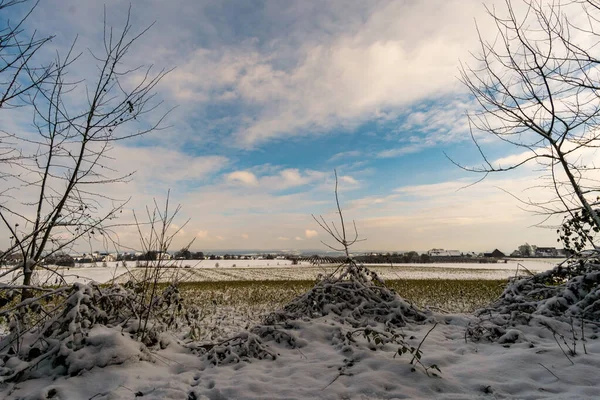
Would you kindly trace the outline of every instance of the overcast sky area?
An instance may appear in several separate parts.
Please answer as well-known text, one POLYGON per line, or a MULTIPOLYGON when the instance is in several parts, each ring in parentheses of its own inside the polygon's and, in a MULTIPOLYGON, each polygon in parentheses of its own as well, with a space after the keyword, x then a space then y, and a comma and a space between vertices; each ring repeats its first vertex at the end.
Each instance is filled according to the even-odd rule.
MULTIPOLYGON (((459 79, 459 61, 470 63, 478 47, 475 19, 483 36, 493 38, 494 32, 481 0, 401 1, 317 1, 135 0, 131 2, 133 31, 137 32, 155 21, 155 25, 134 46, 127 61, 131 66, 153 64, 156 69, 176 67, 156 88, 166 110, 176 106, 166 119, 167 128, 138 139, 118 143, 112 151, 114 166, 123 172, 137 171, 132 182, 107 188, 107 193, 131 200, 124 215, 164 198, 171 189, 171 202, 183 206, 178 223, 191 219, 173 245, 174 249, 196 236, 193 250, 256 249, 273 250, 326 249, 320 242, 329 240, 312 218, 311 213, 334 218, 334 168, 339 174, 340 198, 347 220, 354 219, 363 241, 354 250, 427 250, 435 247, 465 251, 511 251, 523 243, 558 247, 555 230, 532 227, 543 219, 521 209, 512 195, 534 197, 537 173, 531 168, 493 176, 473 186, 468 186, 482 177, 455 167, 444 154, 465 165, 480 165, 482 160, 471 140, 465 113, 476 106, 459 79)), ((93 82, 95 67, 86 49, 98 49, 102 42, 104 2, 73 0, 42 0, 25 28, 57 36, 44 51, 49 55, 64 52, 78 34, 75 50, 84 52, 73 75, 93 82)), ((106 0, 107 22, 116 29, 122 26, 130 1, 106 0)), ((515 155, 517 150, 482 137, 489 160, 498 160, 515 155)), ((26 114, 2 115, 3 122, 24 130, 32 128, 26 114)), ((136 247, 136 232, 125 229, 119 234, 123 243, 136 247)))

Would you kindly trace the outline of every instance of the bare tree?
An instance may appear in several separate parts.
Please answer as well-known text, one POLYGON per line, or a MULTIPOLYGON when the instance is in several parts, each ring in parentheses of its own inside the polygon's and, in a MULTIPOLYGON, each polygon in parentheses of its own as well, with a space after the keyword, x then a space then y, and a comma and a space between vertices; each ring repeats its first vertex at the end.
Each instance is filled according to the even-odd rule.
MULTIPOLYGON (((36 268, 44 268, 42 262, 45 257, 58 252, 69 251, 76 242, 98 236, 105 242, 117 241, 114 233, 115 219, 127 201, 114 198, 105 193, 107 185, 128 181, 132 173, 119 173, 113 165, 118 161, 111 158, 111 151, 116 142, 136 137, 160 128, 166 113, 158 110, 161 103, 154 91, 158 83, 169 71, 163 69, 154 73, 151 66, 130 67, 127 57, 133 45, 150 27, 132 34, 129 9, 124 27, 115 32, 104 18, 103 44, 101 55, 90 51, 88 55, 95 60, 97 69, 94 80, 72 80, 69 74, 76 70, 81 54, 74 54, 75 42, 64 57, 58 56, 42 80, 33 68, 28 68, 29 58, 22 58, 23 70, 32 84, 29 89, 18 94, 19 99, 33 111, 33 132, 11 133, 13 153, 23 155, 14 163, 10 176, 5 177, 8 188, 3 191, 0 206, 0 219, 11 239, 11 244, 1 257, 17 254, 21 263, 0 275, 0 277, 18 271, 22 272, 22 288, 26 290, 32 285, 32 274, 36 268)), ((0 81, 6 81, 6 70, 0 74, 0 81)))
MULTIPOLYGON (((38 52, 52 37, 47 36, 38 38, 35 32, 28 36, 22 27, 37 5, 36 2, 22 17, 13 22, 9 19, 3 20, 0 29, 0 110, 4 110, 22 105, 20 101, 21 96, 27 93, 37 85, 50 78, 55 69, 52 63, 45 66, 34 68, 31 61, 38 52)), ((15 147, 14 133, 0 129, 0 166, 3 166, 3 170, 22 159, 23 155, 19 153, 15 147)), ((27 1, 25 0, 0 0, 0 13, 5 15, 17 6, 27 1)), ((8 174, 0 170, 0 180, 8 174)))
POLYGON ((544 202, 519 199, 546 216, 565 214, 569 221, 579 221, 573 227, 589 246, 595 247, 593 233, 600 231, 600 216, 595 207, 598 203, 598 167, 588 160, 592 152, 600 146, 600 131, 597 126, 600 115, 600 61, 598 57, 600 1, 592 0, 548 3, 536 0, 505 1, 503 9, 487 8, 488 14, 496 29, 494 40, 485 39, 478 28, 480 49, 472 62, 461 66, 461 79, 474 96, 479 106, 479 110, 469 115, 471 136, 483 158, 481 167, 467 167, 454 163, 465 169, 485 174, 513 170, 527 163, 536 163, 545 173, 539 186, 551 189, 552 197, 544 202), (515 162, 507 165, 498 165, 487 158, 480 140, 479 132, 486 133, 521 150, 515 162))
MULTIPOLYGON (((49 36, 38 38, 35 33, 26 36, 23 26, 28 18, 38 5, 37 1, 25 14, 14 23, 9 19, 3 21, 3 25, 0 29, 0 109, 17 105, 10 103, 14 100, 18 101, 19 97, 47 79, 55 71, 53 63, 40 67, 35 67, 30 64, 36 53, 53 37, 49 36)), ((22 3, 26 3, 26 0, 0 0, 0 12, 7 13, 7 10, 22 3)))

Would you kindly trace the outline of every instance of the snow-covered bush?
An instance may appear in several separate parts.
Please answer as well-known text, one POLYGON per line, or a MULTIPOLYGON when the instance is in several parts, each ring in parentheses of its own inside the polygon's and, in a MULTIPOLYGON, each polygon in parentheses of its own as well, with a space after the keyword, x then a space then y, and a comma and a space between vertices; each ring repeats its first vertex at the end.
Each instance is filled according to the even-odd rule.
POLYGON ((178 288, 172 285, 167 287, 149 299, 144 297, 139 284, 114 285, 109 287, 102 287, 94 283, 86 284, 77 283, 72 286, 56 289, 43 299, 36 297, 0 312, 8 321, 9 333, 0 339, 0 381, 20 381, 36 375, 63 374, 75 375, 91 367, 122 363, 129 360, 151 359, 148 348, 154 346, 165 346, 169 343, 163 332, 186 325, 192 327, 198 324, 199 311, 183 303, 178 288))
POLYGON ((571 325, 575 323, 600 323, 600 262, 597 252, 593 251, 579 257, 567 260, 550 270, 525 277, 517 277, 511 280, 498 300, 487 307, 476 312, 479 319, 468 327, 467 334, 474 340, 486 339, 502 342, 513 342, 521 339, 521 336, 510 332, 512 327, 530 324, 534 321, 547 327, 549 319, 571 325))
POLYGON ((365 326, 373 322, 378 322, 393 327, 403 327, 409 322, 422 322, 427 319, 427 315, 400 297, 392 290, 386 287, 384 283, 375 272, 350 260, 348 264, 337 274, 323 278, 310 290, 292 301, 281 310, 277 311, 266 317, 265 322, 271 324, 297 319, 315 318, 327 315, 332 315, 342 323, 355 327, 365 326))
POLYGON ((264 344, 259 336, 251 332, 243 332, 235 336, 222 342, 212 345, 205 346, 206 353, 205 356, 208 361, 215 365, 237 363, 241 361, 249 362, 252 359, 268 359, 275 360, 277 357, 276 353, 269 349, 269 346, 264 344))
POLYGON ((306 324, 319 323, 328 320, 327 326, 333 326, 328 336, 329 344, 343 352, 351 352, 353 348, 366 347, 372 350, 383 349, 400 353, 401 348, 409 348, 400 329, 410 323, 424 323, 429 320, 429 315, 415 307, 400 297, 392 290, 386 287, 384 283, 373 271, 349 259, 333 274, 322 278, 310 290, 294 299, 280 310, 266 315, 261 323, 235 336, 217 343, 199 344, 188 345, 214 365, 222 365, 241 362, 250 362, 254 359, 277 359, 277 352, 273 348, 282 347, 298 349, 304 347, 307 343, 306 339, 300 337, 299 332, 306 324))

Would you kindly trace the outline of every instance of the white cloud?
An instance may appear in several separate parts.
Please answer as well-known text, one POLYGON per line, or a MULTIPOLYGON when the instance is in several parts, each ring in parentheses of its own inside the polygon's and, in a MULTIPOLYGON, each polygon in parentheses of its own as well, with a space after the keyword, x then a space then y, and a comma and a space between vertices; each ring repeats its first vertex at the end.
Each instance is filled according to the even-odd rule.
POLYGON ((346 208, 350 209, 354 209, 369 208, 388 202, 397 196, 393 195, 388 196, 384 197, 371 196, 353 200, 347 203, 346 208))
POLYGON ((318 236, 318 232, 314 230, 306 229, 305 231, 305 235, 307 239, 313 238, 318 236))
POLYGON ((201 230, 196 233, 196 237, 199 239, 204 239, 208 238, 208 231, 206 230, 201 230))
POLYGON ((296 236, 295 239, 297 241, 303 241, 304 239, 298 236, 296 236))
POLYGON ((242 239, 246 240, 249 239, 249 235, 246 233, 244 233, 241 235, 242 239))
POLYGON ((290 188, 306 185, 317 181, 321 181, 326 178, 327 174, 319 171, 307 170, 300 171, 299 169, 289 168, 280 171, 275 175, 269 175, 261 177, 261 186, 265 188, 270 188, 278 190, 284 190, 290 188))
MULTIPOLYGON (((436 3, 434 13, 431 4, 419 2, 410 3, 400 2, 381 3, 367 11, 347 30, 339 29, 332 35, 325 28, 315 31, 316 40, 293 45, 296 51, 291 51, 286 42, 289 38, 278 38, 268 50, 259 47, 260 41, 248 41, 238 45, 220 46, 213 49, 204 48, 193 51, 166 82, 178 98, 200 102, 235 99, 253 105, 252 110, 259 113, 241 119, 234 144, 244 147, 252 147, 268 140, 301 134, 317 134, 335 127, 352 127, 364 120, 385 117, 390 111, 427 98, 439 99, 445 95, 465 91, 456 79, 458 59, 469 56, 468 51, 477 47, 473 18, 483 16, 484 8, 475 0, 462 1, 452 0, 436 3), (286 63, 281 62, 284 56, 288 58, 286 63)), ((427 120, 425 115, 415 114, 412 122, 423 123, 427 120)), ((481 30, 493 29, 484 25, 481 30)))
MULTIPOLYGON (((496 168, 506 168, 514 166, 525 162, 529 159, 536 155, 531 151, 525 151, 520 153, 514 154, 499 158, 490 162, 496 168)), ((542 151, 538 150, 537 153, 542 155, 542 151)))
MULTIPOLYGON (((292 188, 300 187, 322 182, 329 176, 329 173, 307 169, 302 170, 295 168, 288 168, 282 169, 276 166, 269 165, 267 166, 257 166, 252 169, 256 172, 246 171, 237 171, 227 174, 226 181, 232 183, 241 183, 245 185, 249 188, 253 188, 257 190, 265 190, 269 192, 280 191, 292 188)), ((356 182, 353 177, 347 176, 343 179, 349 183, 356 182)))
POLYGON ((118 165, 119 171, 123 173, 136 171, 136 179, 173 184, 178 181, 203 180, 224 168, 230 161, 224 156, 193 156, 176 150, 159 147, 128 147, 117 145, 107 153, 118 165))
POLYGON ((276 240, 284 241, 288 241, 289 239, 288 237, 280 236, 276 238, 278 239, 276 240))
POLYGON ((339 177, 339 181, 352 185, 357 185, 360 183, 356 179, 352 177, 347 175, 344 175, 339 177))
POLYGON ((227 180, 231 182, 238 182, 246 185, 253 186, 258 185, 258 181, 255 175, 248 171, 236 171, 227 175, 227 180))

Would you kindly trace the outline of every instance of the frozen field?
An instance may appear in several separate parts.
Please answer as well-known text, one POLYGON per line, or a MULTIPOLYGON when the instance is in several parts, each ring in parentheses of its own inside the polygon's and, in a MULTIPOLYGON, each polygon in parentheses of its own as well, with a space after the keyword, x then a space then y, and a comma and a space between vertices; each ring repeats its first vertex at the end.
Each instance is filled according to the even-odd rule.
MULTIPOLYGON (((161 280, 165 281, 199 282, 212 281, 314 280, 321 274, 326 274, 334 271, 336 266, 331 264, 316 266, 306 262, 293 266, 289 260, 185 260, 181 261, 173 261, 168 264, 174 268, 164 269, 161 280)), ((523 273, 523 266, 533 273, 549 269, 562 260, 554 259, 525 259, 523 260, 511 260, 506 263, 487 264, 465 263, 409 264, 374 264, 368 266, 385 279, 462 279, 466 280, 477 279, 506 279, 516 274, 517 269, 523 273)), ((104 283, 114 280, 122 283, 128 280, 130 275, 139 276, 144 269, 135 267, 135 262, 128 262, 125 268, 121 262, 110 262, 103 266, 100 262, 96 266, 90 265, 69 268, 55 267, 50 270, 38 270, 36 279, 40 283, 59 284, 58 276, 52 271, 61 272, 67 284, 77 281, 93 281, 104 283)), ((16 278, 12 273, 2 278, 2 282, 16 278)))

